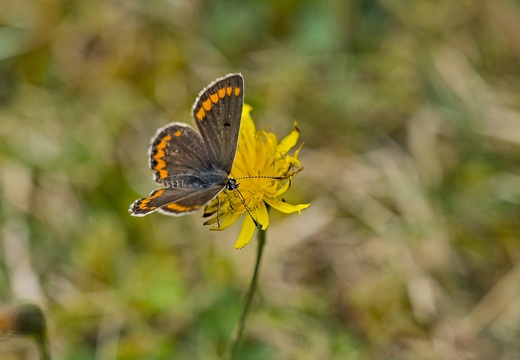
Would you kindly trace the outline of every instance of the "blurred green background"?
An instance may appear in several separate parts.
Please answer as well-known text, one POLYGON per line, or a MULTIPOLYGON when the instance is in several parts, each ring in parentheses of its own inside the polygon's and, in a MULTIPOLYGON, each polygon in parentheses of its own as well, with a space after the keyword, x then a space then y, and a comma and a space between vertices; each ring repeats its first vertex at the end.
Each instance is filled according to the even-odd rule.
MULTIPOLYGON (((259 287, 238 359, 520 359, 520 2, 511 0, 427 0, 233 1, 152 0, 144 1, 3 0, 0 6, 0 300, 7 305, 23 299, 45 307, 55 359, 219 359, 238 317, 254 264, 255 241, 241 251, 232 249, 241 224, 217 233, 203 227, 200 213, 178 219, 155 214, 141 219, 128 216, 128 204, 156 188, 147 164, 147 144, 157 128, 173 121, 191 122, 189 110, 199 91, 211 81, 230 72, 243 72, 247 99, 258 128, 268 128, 282 138, 297 120, 305 146, 300 154, 305 170, 296 177, 285 199, 292 203, 312 203, 301 215, 282 216, 273 211, 259 287)), ((0 339, 0 357, 7 359, 34 359, 34 352, 10 338, 0 339)))

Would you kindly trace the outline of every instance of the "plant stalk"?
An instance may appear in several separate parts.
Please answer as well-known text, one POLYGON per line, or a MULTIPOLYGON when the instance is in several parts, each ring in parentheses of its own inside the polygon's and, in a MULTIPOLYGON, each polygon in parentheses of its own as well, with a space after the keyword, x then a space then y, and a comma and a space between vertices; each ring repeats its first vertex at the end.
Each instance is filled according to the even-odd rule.
POLYGON ((262 256, 266 240, 266 230, 260 230, 257 231, 258 240, 256 261, 253 275, 246 297, 244 307, 239 321, 234 330, 232 338, 224 354, 223 359, 232 360, 242 339, 244 331, 253 300, 257 287, 262 256))

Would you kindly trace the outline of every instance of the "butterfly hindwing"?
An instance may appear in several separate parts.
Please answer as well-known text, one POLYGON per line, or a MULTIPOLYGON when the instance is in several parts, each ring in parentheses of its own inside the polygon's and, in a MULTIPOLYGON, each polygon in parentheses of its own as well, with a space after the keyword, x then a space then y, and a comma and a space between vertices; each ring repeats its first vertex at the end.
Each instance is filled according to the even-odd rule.
POLYGON ((154 172, 154 178, 157 182, 162 183, 169 177, 175 176, 180 174, 195 173, 199 172, 210 167, 211 160, 201 137, 193 128, 186 124, 180 123, 172 123, 158 130, 152 141, 149 152, 150 157, 149 162, 150 167, 154 172))
POLYGON ((164 214, 179 216, 195 212, 217 195, 224 187, 214 186, 203 190, 192 188, 172 188, 158 189, 152 192, 148 197, 139 199, 132 204, 129 211, 136 216, 143 216, 148 214, 157 210, 164 214))

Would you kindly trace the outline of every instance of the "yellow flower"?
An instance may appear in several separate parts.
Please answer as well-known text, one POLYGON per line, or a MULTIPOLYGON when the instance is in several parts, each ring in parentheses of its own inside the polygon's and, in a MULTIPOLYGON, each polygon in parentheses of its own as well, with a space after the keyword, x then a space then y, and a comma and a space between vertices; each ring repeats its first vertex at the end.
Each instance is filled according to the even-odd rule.
POLYGON ((255 224, 251 217, 253 217, 263 231, 269 226, 269 219, 266 204, 275 209, 285 213, 300 212, 310 204, 291 205, 282 200, 277 199, 290 187, 292 177, 303 169, 298 157, 301 146, 291 155, 287 154, 296 144, 299 136, 299 132, 295 125, 291 133, 279 143, 275 135, 266 131, 257 131, 254 123, 250 115, 251 107, 244 103, 237 153, 230 176, 239 183, 238 194, 226 190, 222 192, 206 206, 203 217, 211 217, 204 225, 214 225, 211 230, 223 230, 232 224, 249 209, 250 213, 245 215, 241 231, 235 244, 235 248, 241 248, 248 244, 254 233, 255 224))

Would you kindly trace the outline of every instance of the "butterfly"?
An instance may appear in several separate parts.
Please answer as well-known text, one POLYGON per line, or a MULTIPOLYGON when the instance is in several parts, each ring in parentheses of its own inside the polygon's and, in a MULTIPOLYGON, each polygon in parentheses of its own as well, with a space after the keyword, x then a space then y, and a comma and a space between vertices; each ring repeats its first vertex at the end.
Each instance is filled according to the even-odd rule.
POLYGON ((154 173, 154 179, 164 187, 153 191, 148 197, 136 200, 128 209, 132 216, 144 216, 155 211, 169 215, 179 216, 193 213, 208 203, 225 189, 236 190, 239 184, 229 176, 236 154, 242 113, 244 94, 244 80, 240 73, 227 75, 214 81, 201 91, 192 108, 192 113, 198 132, 186 123, 174 122, 159 129, 152 139, 149 154, 149 164, 154 173))

